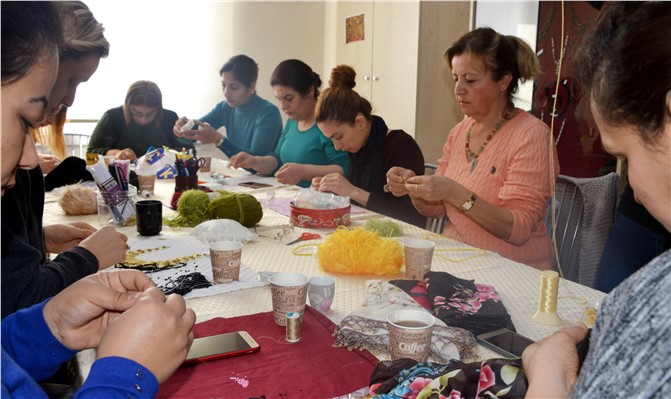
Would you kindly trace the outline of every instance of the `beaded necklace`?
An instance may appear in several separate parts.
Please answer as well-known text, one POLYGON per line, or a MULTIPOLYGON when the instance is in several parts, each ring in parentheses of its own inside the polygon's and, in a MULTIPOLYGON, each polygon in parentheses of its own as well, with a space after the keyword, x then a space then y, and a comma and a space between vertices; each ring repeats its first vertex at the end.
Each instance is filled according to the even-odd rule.
POLYGON ((475 168, 477 164, 479 155, 483 152, 488 143, 503 125, 507 121, 504 117, 493 127, 492 131, 485 139, 482 145, 478 148, 477 153, 472 152, 470 148, 470 144, 471 132, 474 125, 475 121, 471 125, 466 135, 466 140, 465 147, 466 153, 471 159, 471 163, 470 172, 472 173, 475 168))

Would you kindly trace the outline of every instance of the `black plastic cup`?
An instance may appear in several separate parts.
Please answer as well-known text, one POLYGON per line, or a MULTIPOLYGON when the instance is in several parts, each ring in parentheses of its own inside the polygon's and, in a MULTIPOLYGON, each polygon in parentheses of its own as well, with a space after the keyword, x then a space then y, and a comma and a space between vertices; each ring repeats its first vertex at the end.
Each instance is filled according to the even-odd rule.
POLYGON ((162 203, 158 200, 141 200, 136 203, 136 220, 137 230, 140 235, 147 236, 151 236, 158 235, 162 229, 162 203))

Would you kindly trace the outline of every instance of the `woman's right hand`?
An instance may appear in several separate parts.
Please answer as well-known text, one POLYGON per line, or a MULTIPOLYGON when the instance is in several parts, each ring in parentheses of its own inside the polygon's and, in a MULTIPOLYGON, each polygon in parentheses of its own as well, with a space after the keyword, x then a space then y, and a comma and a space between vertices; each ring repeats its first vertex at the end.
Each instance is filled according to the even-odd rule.
POLYGON ((106 226, 95 232, 85 239, 78 245, 88 250, 98 259, 98 266, 99 270, 103 269, 124 261, 127 249, 127 236, 119 232, 112 226, 106 226))
POLYGON ((229 162, 229 167, 234 168, 253 168, 252 164, 255 157, 245 152, 240 152, 230 157, 229 162))
POLYGON ((192 328, 196 319, 194 311, 186 306, 184 299, 179 295, 173 294, 166 297, 159 288, 153 287, 143 291, 136 302, 107 326, 97 350, 97 358, 116 356, 130 359, 142 365, 151 371, 160 384, 168 379, 183 362, 193 341, 193 335, 192 328))
POLYGON ((177 137, 184 138, 186 137, 184 133, 184 132, 181 131, 182 127, 188 122, 188 118, 184 117, 177 119, 175 123, 173 128, 173 132, 177 137))
POLYGON ((414 172, 414 171, 400 167, 393 167, 389 169, 386 175, 387 181, 388 191, 392 193, 394 196, 399 197, 409 194, 405 184, 408 179, 417 175, 414 172))

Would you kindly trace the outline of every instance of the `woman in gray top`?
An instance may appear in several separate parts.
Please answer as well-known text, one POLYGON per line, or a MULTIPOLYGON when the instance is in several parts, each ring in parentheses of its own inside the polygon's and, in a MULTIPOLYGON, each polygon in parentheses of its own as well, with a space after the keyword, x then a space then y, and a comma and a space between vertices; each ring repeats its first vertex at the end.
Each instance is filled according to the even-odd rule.
MULTIPOLYGON (((591 100, 591 108, 600 131, 604 148, 613 155, 629 161, 629 178, 636 197, 667 230, 671 228, 671 2, 624 2, 606 5, 592 32, 587 35, 574 63, 583 92, 582 98, 591 100)), ((529 383, 527 397, 626 398, 652 398, 671 397, 671 317, 668 300, 671 289, 671 251, 667 251, 626 280, 605 299, 600 309, 589 343, 589 352, 580 368, 576 346, 586 335, 586 328, 582 325, 564 329, 529 347, 522 356, 529 383)))

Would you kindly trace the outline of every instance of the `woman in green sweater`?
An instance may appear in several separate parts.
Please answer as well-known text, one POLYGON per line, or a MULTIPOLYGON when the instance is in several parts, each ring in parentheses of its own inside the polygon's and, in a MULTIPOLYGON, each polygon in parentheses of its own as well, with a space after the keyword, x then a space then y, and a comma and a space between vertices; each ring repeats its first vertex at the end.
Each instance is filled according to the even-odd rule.
POLYGON ((121 160, 126 159, 133 161, 146 153, 149 147, 159 147, 166 146, 177 150, 193 148, 191 144, 182 143, 173 135, 172 130, 178 115, 171 110, 163 109, 162 102, 162 94, 158 86, 150 81, 138 81, 129 86, 124 105, 107 111, 98 122, 89 141, 87 152, 105 155, 112 155, 121 160))
POLYGON ((296 184, 302 187, 309 187, 313 178, 332 173, 346 174, 348 167, 348 153, 336 150, 332 141, 324 136, 316 124, 315 115, 315 108, 322 80, 308 65, 299 60, 292 59, 281 62, 274 71, 271 77, 271 84, 282 109, 289 118, 281 136, 276 150, 267 156, 254 156, 244 152, 239 153, 230 159, 230 166, 249 168, 266 175, 273 175, 283 184, 296 184))

